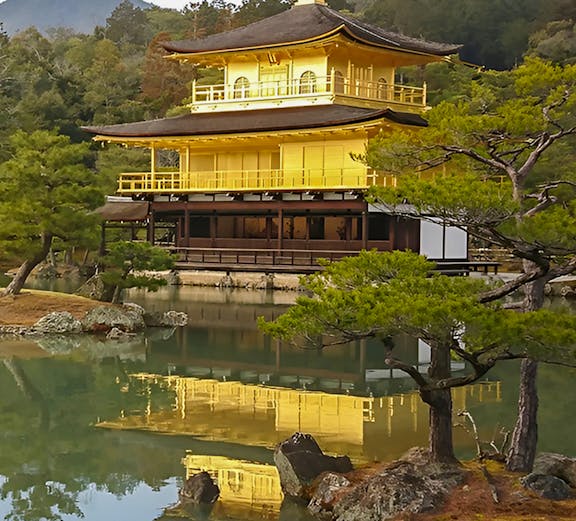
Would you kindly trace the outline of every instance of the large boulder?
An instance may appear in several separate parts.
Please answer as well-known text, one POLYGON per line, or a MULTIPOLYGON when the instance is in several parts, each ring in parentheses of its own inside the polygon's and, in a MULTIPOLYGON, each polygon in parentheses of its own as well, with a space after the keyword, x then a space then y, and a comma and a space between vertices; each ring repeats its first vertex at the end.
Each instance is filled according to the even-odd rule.
POLYGON ((188 316, 186 313, 174 311, 168 311, 166 312, 146 312, 144 315, 144 320, 147 327, 166 327, 170 328, 173 327, 186 326, 188 323, 188 316))
POLYGON ((35 331, 39 333, 46 334, 79 333, 82 331, 82 325, 80 321, 74 317, 71 313, 65 311, 63 312, 53 312, 39 319, 33 326, 35 331))
POLYGON ((331 518, 337 521, 381 521, 394 518, 400 514, 416 514, 434 511, 439 508, 454 488, 461 485, 465 479, 465 473, 459 465, 445 465, 430 463, 426 459, 410 455, 407 460, 399 460, 381 470, 344 493, 338 494, 332 506, 331 518))
POLYGON ((552 475, 531 473, 520 480, 524 487, 533 491, 543 498, 553 500, 564 500, 569 498, 572 496, 572 492, 569 486, 564 480, 552 475))
POLYGON ((551 475, 560 478, 573 488, 576 488, 576 458, 570 458, 561 454, 553 453, 541 453, 536 458, 533 469, 533 473, 551 475))
POLYGON ((113 328, 117 328, 123 331, 130 332, 139 331, 145 327, 143 313, 130 306, 99 306, 89 311, 82 320, 82 330, 88 332, 102 332, 106 333, 113 328))
POLYGON ((204 471, 191 476, 185 481, 184 486, 180 489, 179 494, 180 501, 195 504, 212 504, 218 499, 220 492, 219 488, 214 482, 208 472, 204 471))
POLYGON ((348 456, 333 457, 324 454, 312 436, 308 434, 296 433, 293 436, 279 444, 274 453, 274 461, 279 473, 281 487, 285 495, 297 498, 309 499, 309 488, 313 480, 323 473, 329 471, 343 474, 353 470, 352 464, 348 456))

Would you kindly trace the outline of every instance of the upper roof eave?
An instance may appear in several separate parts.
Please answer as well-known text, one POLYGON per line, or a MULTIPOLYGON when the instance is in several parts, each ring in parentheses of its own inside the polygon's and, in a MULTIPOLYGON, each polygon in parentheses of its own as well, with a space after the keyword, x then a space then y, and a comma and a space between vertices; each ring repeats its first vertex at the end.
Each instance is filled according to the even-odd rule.
POLYGON ((280 48, 291 47, 319 42, 323 40, 328 40, 338 35, 346 27, 343 25, 329 32, 310 38, 302 40, 296 40, 291 42, 287 42, 271 44, 266 44, 258 46, 245 47, 229 49, 218 49, 191 53, 189 52, 175 52, 165 57, 174 59, 181 58, 201 58, 207 56, 255 51, 271 50, 280 48))
POLYGON ((388 44, 392 48, 408 51, 414 51, 430 55, 445 56, 456 53, 461 46, 427 41, 390 32, 335 11, 324 5, 312 4, 297 6, 273 16, 233 30, 208 36, 201 39, 166 42, 161 45, 169 52, 191 55, 210 52, 223 52, 229 50, 269 48, 315 39, 333 31, 339 31, 343 25, 356 38, 363 40, 370 45, 379 45, 388 44))

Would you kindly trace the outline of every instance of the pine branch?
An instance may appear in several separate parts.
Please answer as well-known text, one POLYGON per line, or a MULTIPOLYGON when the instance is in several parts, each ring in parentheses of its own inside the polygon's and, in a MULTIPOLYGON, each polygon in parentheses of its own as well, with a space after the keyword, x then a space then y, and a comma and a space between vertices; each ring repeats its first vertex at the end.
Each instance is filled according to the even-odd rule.
POLYGON ((389 367, 398 369, 404 372, 410 376, 417 384, 422 390, 429 390, 430 383, 414 366, 406 364, 394 358, 387 356, 385 362, 389 367))
POLYGON ((538 269, 524 273, 500 286, 494 289, 482 293, 479 297, 479 301, 482 303, 486 303, 494 301, 509 295, 521 287, 530 282, 536 280, 548 272, 540 266, 538 269))

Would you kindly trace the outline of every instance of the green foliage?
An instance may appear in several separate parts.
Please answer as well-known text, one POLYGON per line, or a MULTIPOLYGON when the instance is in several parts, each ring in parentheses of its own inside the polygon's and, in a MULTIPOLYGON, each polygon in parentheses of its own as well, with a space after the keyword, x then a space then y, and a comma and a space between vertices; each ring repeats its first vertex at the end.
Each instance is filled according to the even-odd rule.
POLYGON ((0 165, 0 219, 4 225, 0 228, 0 250, 28 258, 37 254, 41 246, 41 236, 45 234, 61 239, 65 245, 93 246, 97 238, 97 218, 91 211, 102 204, 103 197, 98 178, 85 166, 91 156, 88 144, 71 144, 69 138, 52 132, 38 131, 29 134, 19 131, 10 138, 11 158, 0 165))
POLYGON ((408 201, 421 213, 435 215, 456 226, 465 226, 474 235, 493 244, 506 248, 522 258, 538 263, 541 267, 565 265, 561 269, 569 269, 571 256, 576 252, 576 243, 573 230, 576 223, 576 176, 572 165, 576 156, 576 67, 572 65, 560 66, 534 58, 527 58, 523 64, 510 73, 485 73, 472 83, 469 94, 453 102, 442 102, 427 114, 430 126, 417 132, 405 132, 383 135, 371 142, 363 159, 373 167, 401 174, 396 189, 374 189, 372 199, 400 208, 399 204, 408 201))
POLYGON ((292 2, 285 0, 243 0, 243 1, 238 8, 234 16, 234 25, 239 26, 243 26, 274 15, 286 10, 290 8, 292 2))
MULTIPOLYGON (((333 263, 328 263, 322 272, 306 277, 301 281, 307 294, 298 298, 295 305, 272 323, 259 319, 259 327, 267 334, 305 346, 323 347, 368 337, 387 339, 399 333, 405 333, 425 340, 434 350, 448 351, 473 365, 473 373, 466 378, 456 378, 442 382, 443 388, 472 382, 501 359, 528 356, 547 359, 561 356, 575 364, 576 328, 576 316, 560 311, 540 311, 521 313, 505 309, 498 303, 482 304, 477 297, 489 288, 484 280, 461 277, 449 277, 431 273, 433 264, 418 255, 407 252, 380 253, 371 251, 333 263)), ((391 359, 394 353, 393 347, 387 357, 391 359)), ((427 382, 431 387, 438 382, 427 382)))
POLYGON ((108 285, 116 288, 117 297, 120 290, 133 287, 144 288, 150 291, 155 291, 166 284, 166 280, 143 272, 173 269, 174 257, 165 250, 151 245, 146 242, 135 242, 123 241, 110 244, 108 253, 101 259, 104 270, 101 275, 103 282, 108 285))
POLYGON ((150 155, 147 150, 139 148, 123 148, 116 146, 107 146, 103 144, 97 151, 96 169, 102 177, 102 182, 105 183, 105 193, 110 194, 116 192, 118 175, 123 172, 134 171, 146 171, 150 165, 150 155))
POLYGON ((142 9, 135 7, 130 0, 123 0, 113 11, 106 21, 105 36, 116 43, 124 46, 128 45, 142 47, 146 45, 151 36, 148 30, 148 20, 146 14, 142 9))
POLYGON ((576 21, 566 19, 564 20, 551 22, 542 29, 534 33, 530 38, 527 54, 562 64, 574 64, 576 60, 576 21))
POLYGON ((481 2, 474 0, 434 0, 372 0, 364 3, 362 17, 370 23, 407 34, 437 41, 461 43, 463 48, 459 55, 465 61, 499 70, 509 69, 520 61, 527 48, 530 35, 543 27, 551 20, 568 20, 574 9, 568 0, 513 0, 506 2, 495 0, 485 0, 481 2))

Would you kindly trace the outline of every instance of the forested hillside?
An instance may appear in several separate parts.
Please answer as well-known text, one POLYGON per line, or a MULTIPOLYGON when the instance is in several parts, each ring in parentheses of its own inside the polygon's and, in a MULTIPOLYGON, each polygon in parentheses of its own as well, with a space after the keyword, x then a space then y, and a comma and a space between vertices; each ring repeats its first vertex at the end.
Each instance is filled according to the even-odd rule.
MULTIPOLYGON (((11 36, 5 31, 0 31, 0 112, 0 162, 9 157, 8 137, 17 130, 29 131, 57 129, 75 141, 87 139, 79 130, 80 125, 109 124, 163 116, 178 112, 190 94, 190 82, 194 77, 207 79, 217 71, 196 69, 165 60, 159 42, 170 39, 195 38, 241 26, 290 8, 291 0, 245 0, 239 6, 222 0, 206 0, 190 4, 180 12, 156 7, 144 10, 125 0, 97 27, 89 33, 76 33, 70 30, 57 30, 44 34, 32 27, 11 36)), ((328 0, 332 8, 350 11, 371 23, 409 34, 442 41, 463 43, 462 59, 494 68, 508 68, 521 61, 525 54, 535 54, 564 64, 573 61, 576 54, 576 4, 571 0, 508 0, 505 9, 499 0, 328 0)), ((416 84, 427 80, 430 103, 458 95, 469 81, 474 69, 467 73, 443 63, 421 71, 400 71, 397 80, 416 84)), ((49 3, 55 13, 70 2, 69 13, 76 13, 84 6, 83 16, 89 17, 96 7, 103 13, 117 0, 53 0, 6 0, 0 7, 0 22, 6 10, 26 6, 29 17, 49 3)), ((126 165, 128 155, 137 151, 103 151, 99 160, 104 169, 116 170, 126 165), (114 154, 115 160, 105 159, 106 154, 114 154)))
MULTIPOLYGON (((529 46, 538 47, 543 55, 553 58, 558 54, 570 58, 576 54, 576 33, 573 28, 576 17, 576 3, 572 0, 484 0, 480 2, 476 0, 328 0, 329 5, 338 10, 346 10, 364 20, 393 31, 433 40, 463 44, 461 58, 471 63, 500 70, 510 68, 520 61, 529 46)), ((135 24, 144 30, 142 39, 148 42, 159 32, 170 31, 173 36, 196 37, 246 24, 288 8, 294 0, 245 0, 239 5, 222 0, 191 1, 181 13, 156 7, 142 0, 17 0, 6 0, 0 4, 0 22, 8 34, 33 26, 43 33, 50 28, 65 27, 82 34, 92 34, 97 27, 106 25, 106 20, 117 6, 121 12, 127 13, 130 7, 144 10, 141 17, 118 16, 129 33, 135 24)))

